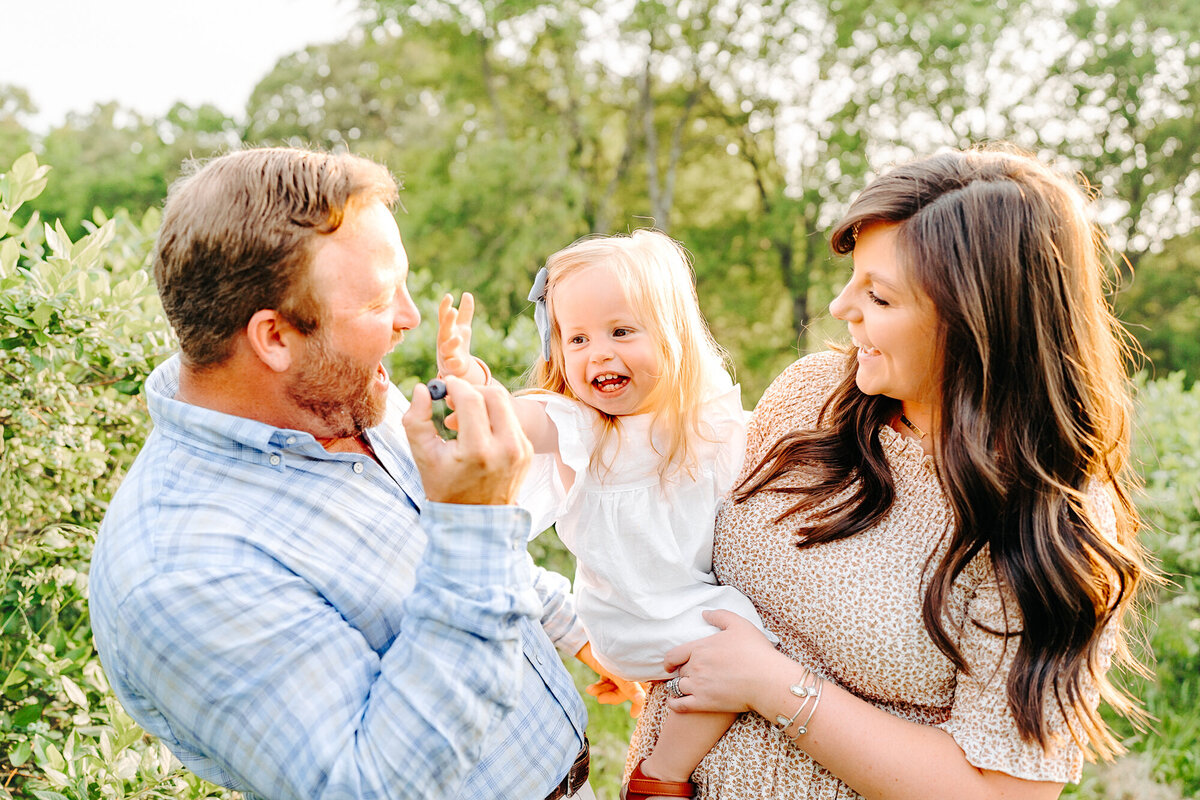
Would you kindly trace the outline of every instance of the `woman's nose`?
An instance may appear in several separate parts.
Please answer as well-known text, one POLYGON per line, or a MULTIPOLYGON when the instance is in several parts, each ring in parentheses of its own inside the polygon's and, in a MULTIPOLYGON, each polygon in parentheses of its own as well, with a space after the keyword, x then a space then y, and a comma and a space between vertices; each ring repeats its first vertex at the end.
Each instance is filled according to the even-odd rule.
POLYGON ((830 312, 833 317, 846 322, 852 310, 852 304, 848 298, 850 287, 848 283, 835 298, 830 303, 829 308, 830 312))

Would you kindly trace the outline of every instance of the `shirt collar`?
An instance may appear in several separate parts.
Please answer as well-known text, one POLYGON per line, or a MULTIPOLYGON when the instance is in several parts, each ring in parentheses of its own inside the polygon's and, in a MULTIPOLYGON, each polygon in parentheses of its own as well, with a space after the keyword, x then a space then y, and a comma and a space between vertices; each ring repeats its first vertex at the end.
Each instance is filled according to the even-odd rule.
POLYGON ((225 413, 176 400, 181 372, 181 357, 176 353, 152 372, 145 384, 149 411, 156 428, 169 437, 175 439, 185 439, 189 444, 218 452, 227 453, 232 449, 245 453, 270 453, 282 450, 310 450, 314 456, 327 453, 310 433, 294 429, 280 428, 255 420, 225 413))

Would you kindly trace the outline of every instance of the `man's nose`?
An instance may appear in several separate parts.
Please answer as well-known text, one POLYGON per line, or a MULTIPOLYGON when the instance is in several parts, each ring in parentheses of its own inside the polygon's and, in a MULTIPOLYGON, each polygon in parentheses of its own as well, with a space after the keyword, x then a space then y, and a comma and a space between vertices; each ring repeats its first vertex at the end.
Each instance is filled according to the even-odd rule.
POLYGON ((397 331, 405 331, 415 328, 421 322, 421 315, 406 288, 397 294, 397 303, 393 320, 393 329, 397 331))

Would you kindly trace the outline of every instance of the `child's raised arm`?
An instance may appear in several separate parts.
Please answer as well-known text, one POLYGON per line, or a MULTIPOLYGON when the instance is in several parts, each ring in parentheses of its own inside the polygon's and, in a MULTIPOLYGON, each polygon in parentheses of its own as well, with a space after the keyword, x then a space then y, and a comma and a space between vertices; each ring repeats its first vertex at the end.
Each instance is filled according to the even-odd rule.
MULTIPOLYGON (((454 375, 476 385, 485 385, 491 381, 491 371, 484 360, 470 353, 471 327, 475 306, 473 296, 468 292, 463 292, 457 309, 450 294, 444 295, 438 307, 437 360, 439 376, 454 375)), ((522 428, 534 447, 535 453, 552 453, 557 456, 558 441, 557 428, 546 413, 544 404, 532 397, 514 397, 513 404, 522 428)), ((454 428, 455 423, 452 415, 445 420, 447 427, 454 428)))

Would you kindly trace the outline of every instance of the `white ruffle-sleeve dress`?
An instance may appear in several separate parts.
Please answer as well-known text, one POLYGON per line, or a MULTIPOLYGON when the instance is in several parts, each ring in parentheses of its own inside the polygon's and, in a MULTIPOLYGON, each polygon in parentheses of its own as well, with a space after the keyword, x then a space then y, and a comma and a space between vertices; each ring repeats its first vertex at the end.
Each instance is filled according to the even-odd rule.
POLYGON ((518 502, 533 513, 535 534, 555 521, 558 535, 577 560, 574 588, 578 612, 598 662, 616 675, 632 680, 663 680, 670 676, 663 668, 662 658, 669 649, 717 632, 701 617, 704 610, 726 609, 742 615, 766 632, 753 603, 736 589, 718 584, 712 569, 713 530, 717 507, 739 473, 744 452, 746 412, 742 408, 739 387, 727 381, 702 405, 701 426, 704 436, 694 444, 695 461, 690 474, 682 470, 660 477, 665 437, 653 430, 650 414, 621 416, 616 432, 608 437, 604 453, 593 459, 602 428, 598 413, 584 404, 555 394, 537 394, 558 430, 560 460, 575 476, 566 491, 552 456, 538 456, 518 502))

